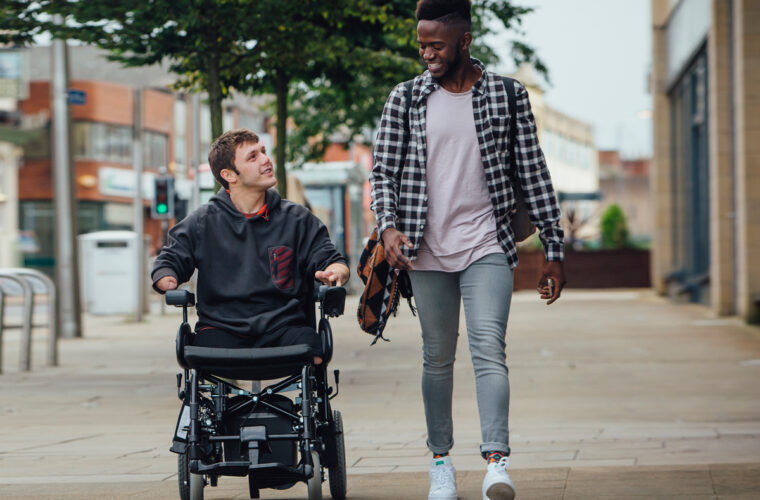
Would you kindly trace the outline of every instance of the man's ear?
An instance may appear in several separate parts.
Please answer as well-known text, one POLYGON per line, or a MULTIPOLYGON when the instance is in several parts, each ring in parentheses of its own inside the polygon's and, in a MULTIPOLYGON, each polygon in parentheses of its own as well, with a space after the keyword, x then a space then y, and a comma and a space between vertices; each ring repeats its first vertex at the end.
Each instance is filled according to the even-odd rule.
POLYGON ((472 33, 470 32, 465 32, 462 36, 460 40, 460 45, 462 50, 468 50, 472 42, 472 33))
POLYGON ((235 182, 237 178, 237 174, 235 172, 230 169, 223 169, 220 171, 220 175, 226 182, 231 183, 235 182))

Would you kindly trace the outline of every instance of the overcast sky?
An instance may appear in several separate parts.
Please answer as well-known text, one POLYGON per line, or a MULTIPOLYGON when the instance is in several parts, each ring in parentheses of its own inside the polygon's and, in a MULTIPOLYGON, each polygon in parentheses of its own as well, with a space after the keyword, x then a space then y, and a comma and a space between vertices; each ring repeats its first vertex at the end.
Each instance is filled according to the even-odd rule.
MULTIPOLYGON (((618 149, 626 157, 650 156, 652 149, 651 116, 646 112, 651 111, 651 97, 648 92, 647 79, 651 64, 651 21, 649 0, 515 0, 516 5, 535 7, 535 12, 525 16, 522 28, 525 33, 521 36, 511 32, 500 36, 501 42, 516 39, 524 41, 535 49, 549 69, 552 87, 544 85, 546 102, 554 108, 593 125, 596 145, 600 149, 618 149)), ((506 72, 515 70, 507 50, 502 53, 503 66, 494 69, 506 72)))

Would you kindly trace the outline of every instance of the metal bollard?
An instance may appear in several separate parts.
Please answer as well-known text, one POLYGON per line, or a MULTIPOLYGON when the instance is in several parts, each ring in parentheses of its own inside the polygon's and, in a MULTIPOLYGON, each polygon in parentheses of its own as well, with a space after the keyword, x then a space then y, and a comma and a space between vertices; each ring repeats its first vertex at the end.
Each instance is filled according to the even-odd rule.
MULTIPOLYGON (((22 328, 19 369, 22 371, 29 371, 31 367, 31 337, 33 306, 33 295, 32 288, 25 278, 9 272, 5 270, 0 270, 0 279, 6 279, 15 282, 20 286, 24 300, 21 329, 22 328)), ((4 314, 5 301, 3 296, 2 306, 3 310, 3 320, 4 314)), ((4 323, 0 328, 5 328, 4 323)), ((2 367, 0 364, 0 371, 2 367)))
MULTIPOLYGON (((36 270, 25 268, 11 268, 1 270, 11 273, 36 280, 44 286, 48 300, 48 321, 47 325, 49 330, 48 335, 47 366, 58 366, 58 345, 57 343, 58 337, 56 315, 56 303, 57 297, 55 284, 48 276, 41 272, 36 270)), ((32 310, 33 304, 34 297, 32 297, 32 310)), ((42 325, 31 325, 34 326, 44 326, 42 325)))

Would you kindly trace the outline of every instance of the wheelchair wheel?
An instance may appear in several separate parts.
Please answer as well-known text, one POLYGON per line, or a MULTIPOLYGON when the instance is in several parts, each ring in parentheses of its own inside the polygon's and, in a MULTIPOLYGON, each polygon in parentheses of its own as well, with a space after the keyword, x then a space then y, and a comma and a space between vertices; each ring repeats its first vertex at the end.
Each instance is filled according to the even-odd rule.
POLYGON ((330 445, 334 447, 335 461, 334 465, 328 467, 328 474, 331 497, 335 500, 342 500, 346 498, 347 489, 346 462, 342 416, 339 410, 333 410, 335 441, 330 445))
POLYGON ((320 457, 318 451, 311 452, 314 470, 312 477, 307 481, 308 491, 308 500, 322 500, 321 469, 320 457))
POLYGON ((202 475, 190 473, 189 468, 189 458, 187 453, 178 454, 178 478, 180 497, 181 500, 203 500, 204 479, 202 475))

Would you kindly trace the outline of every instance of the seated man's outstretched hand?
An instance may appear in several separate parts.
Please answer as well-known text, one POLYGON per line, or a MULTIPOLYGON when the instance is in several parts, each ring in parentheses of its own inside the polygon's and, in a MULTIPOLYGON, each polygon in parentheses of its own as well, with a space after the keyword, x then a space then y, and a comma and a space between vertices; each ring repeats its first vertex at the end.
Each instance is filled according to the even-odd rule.
POLYGON ((164 276, 156 282, 156 287, 165 292, 167 291, 176 289, 178 285, 177 280, 174 276, 164 276))
POLYGON ((331 264, 324 269, 315 273, 315 278, 324 284, 330 286, 341 286, 347 282, 350 274, 349 268, 343 263, 336 262, 336 263, 331 264))

